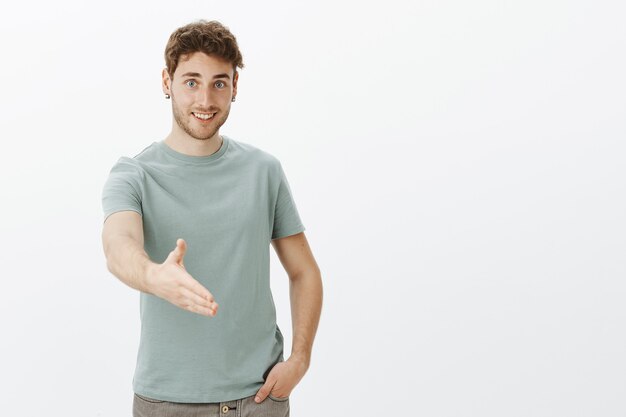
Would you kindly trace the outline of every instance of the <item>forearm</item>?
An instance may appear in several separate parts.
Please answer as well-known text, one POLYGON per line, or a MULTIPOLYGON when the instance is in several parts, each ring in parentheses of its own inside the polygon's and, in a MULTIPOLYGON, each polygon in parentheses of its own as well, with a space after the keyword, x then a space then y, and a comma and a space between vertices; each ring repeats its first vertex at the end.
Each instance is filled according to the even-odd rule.
POLYGON ((302 361, 308 369, 311 357, 313 343, 320 318, 323 298, 323 289, 321 275, 318 269, 304 272, 300 276, 290 277, 290 293, 292 324, 292 350, 290 359, 296 359, 302 361))
POLYGON ((111 240, 106 251, 107 267, 110 272, 127 285, 135 289, 143 292, 150 293, 147 284, 147 275, 150 268, 156 264, 151 261, 141 244, 131 237, 123 236, 119 236, 111 240))

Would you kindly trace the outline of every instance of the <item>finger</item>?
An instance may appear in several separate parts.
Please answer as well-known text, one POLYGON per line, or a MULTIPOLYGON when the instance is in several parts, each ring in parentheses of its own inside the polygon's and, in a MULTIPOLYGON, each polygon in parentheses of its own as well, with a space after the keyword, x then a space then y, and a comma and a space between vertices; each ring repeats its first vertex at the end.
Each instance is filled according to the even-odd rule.
POLYGON ((264 385, 260 388, 255 397, 255 402, 259 403, 265 400, 265 399, 269 394, 272 390, 273 387, 275 383, 275 381, 270 381, 269 378, 268 379, 264 385))
POLYGON ((183 261, 183 259, 186 253, 187 247, 186 241, 184 239, 180 238, 178 239, 177 240, 176 252, 177 262, 182 266, 184 266, 183 261))
POLYGON ((217 304, 210 303, 205 299, 193 292, 188 289, 183 287, 181 291, 183 303, 188 309, 189 306, 194 307, 194 311, 201 312, 201 314, 213 316, 217 313, 217 304))
POLYGON ((215 315, 211 310, 197 304, 196 304, 189 301, 186 303, 184 303, 179 306, 180 307, 186 310, 191 312, 200 314, 204 316, 211 316, 211 317, 215 315))
POLYGON ((187 248, 186 242, 182 238, 178 238, 176 242, 176 247, 169 254, 167 259, 182 265, 184 256, 186 252, 187 248))
POLYGON ((214 317, 217 312, 215 309, 208 308, 203 305, 195 303, 189 298, 181 297, 179 303, 178 301, 178 306, 186 310, 206 316, 214 317))
POLYGON ((185 287, 197 295, 204 300, 206 300, 207 305, 210 306, 214 304, 217 305, 213 296, 207 289, 190 275, 189 276, 189 280, 185 283, 185 287))

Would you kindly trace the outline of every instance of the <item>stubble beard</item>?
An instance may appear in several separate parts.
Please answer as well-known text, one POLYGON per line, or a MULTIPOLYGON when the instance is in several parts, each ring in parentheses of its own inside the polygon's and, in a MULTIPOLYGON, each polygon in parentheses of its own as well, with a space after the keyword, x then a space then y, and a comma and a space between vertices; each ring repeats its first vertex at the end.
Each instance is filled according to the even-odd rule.
POLYGON ((195 129, 192 128, 190 118, 195 117, 190 113, 188 114, 181 112, 175 101, 173 96, 171 96, 172 102, 172 107, 174 118, 179 127, 191 137, 198 140, 209 140, 215 135, 227 119, 230 111, 230 103, 224 111, 220 111, 213 117, 218 117, 217 119, 212 121, 212 128, 208 131, 205 129, 200 127, 195 129), (205 134, 201 134, 198 132, 204 132, 209 132, 205 134))

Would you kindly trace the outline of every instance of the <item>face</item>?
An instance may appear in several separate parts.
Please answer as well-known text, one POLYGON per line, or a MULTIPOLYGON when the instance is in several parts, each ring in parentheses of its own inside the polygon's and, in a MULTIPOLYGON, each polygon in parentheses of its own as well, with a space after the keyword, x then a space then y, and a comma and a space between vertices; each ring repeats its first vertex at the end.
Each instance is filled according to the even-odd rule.
POLYGON ((232 98, 236 93, 236 86, 238 74, 233 75, 234 71, 230 63, 218 57, 210 56, 202 52, 196 52, 187 56, 180 56, 179 63, 171 80, 165 68, 163 72, 163 92, 171 96, 173 115, 175 121, 179 128, 192 138, 199 140, 207 140, 218 136, 219 129, 227 120, 230 110, 232 98))

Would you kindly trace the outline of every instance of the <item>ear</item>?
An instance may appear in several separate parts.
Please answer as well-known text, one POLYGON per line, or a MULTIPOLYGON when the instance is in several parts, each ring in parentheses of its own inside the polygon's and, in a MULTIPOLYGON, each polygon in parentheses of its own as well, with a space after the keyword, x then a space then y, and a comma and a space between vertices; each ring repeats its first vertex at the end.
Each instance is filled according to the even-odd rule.
POLYGON ((233 77, 233 96, 235 96, 237 91, 237 83, 239 75, 239 74, 236 70, 233 77))
POLYGON ((162 89, 164 94, 168 94, 171 95, 171 81, 169 75, 167 71, 167 67, 162 70, 162 89))

